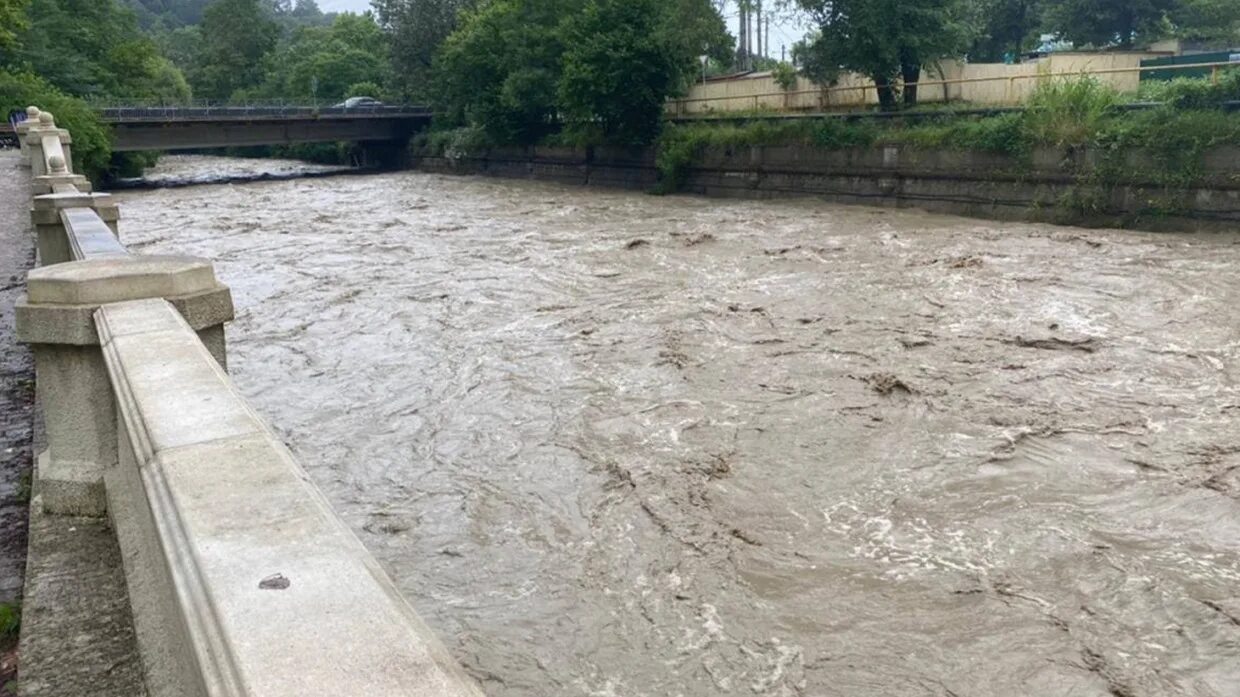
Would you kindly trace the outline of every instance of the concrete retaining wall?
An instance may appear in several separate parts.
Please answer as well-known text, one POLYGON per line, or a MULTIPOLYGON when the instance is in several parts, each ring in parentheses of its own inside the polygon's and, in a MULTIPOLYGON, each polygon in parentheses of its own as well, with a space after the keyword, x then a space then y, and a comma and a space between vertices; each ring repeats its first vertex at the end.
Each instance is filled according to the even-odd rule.
MULTIPOLYGON (((1024 103, 1039 85, 1058 76, 1097 72, 1096 79, 1122 93, 1136 93, 1139 87, 1140 74, 1137 70, 1142 60, 1168 55, 1162 52, 1088 52, 1057 52, 1035 61, 1017 64, 972 64, 954 60, 944 60, 925 68, 920 75, 919 103, 960 102, 982 106, 1008 106, 1024 103)), ((843 73, 830 85, 820 85, 802 75, 785 91, 770 72, 757 72, 725 79, 717 79, 693 85, 683 99, 669 101, 668 113, 681 116, 752 110, 807 111, 856 108, 877 105, 879 100, 872 78, 855 73, 843 73)))
MULTIPOLYGON (((1240 221, 1240 148, 1219 148, 1205 155, 1197 186, 1186 189, 1165 186, 1156 178, 1160 168, 1143 153, 1132 153, 1123 167, 1124 183, 1104 183, 1097 177, 1097 155, 1087 151, 1039 150, 1028 162, 994 153, 888 147, 841 150, 826 150, 800 146, 764 146, 709 149, 701 153, 688 171, 681 191, 717 197, 756 198, 807 196, 842 203, 919 208, 932 211, 985 218, 1128 227, 1157 230, 1235 230, 1240 221)), ((474 156, 453 158, 424 156, 414 159, 414 166, 425 171, 455 174, 473 174, 649 190, 659 182, 653 149, 535 148, 495 148, 474 156)))
MULTIPOLYGON (((33 488, 40 515, 108 516, 119 543, 146 693, 154 697, 299 697, 312 694, 372 696, 481 697, 481 693, 431 633, 363 545, 339 519, 287 449, 237 391, 227 375, 224 324, 234 316, 231 294, 216 278, 210 261, 193 257, 131 255, 117 237, 118 210, 106 195, 91 195, 83 179, 71 173, 66 133, 56 128, 51 114, 31 111, 36 118, 23 134, 37 192, 30 214, 37 232, 40 267, 29 274, 26 298, 17 307, 17 337, 34 348, 37 390, 46 425, 48 448, 38 459, 33 488)), ((41 693, 67 697, 95 694, 55 675, 41 675, 41 693)))

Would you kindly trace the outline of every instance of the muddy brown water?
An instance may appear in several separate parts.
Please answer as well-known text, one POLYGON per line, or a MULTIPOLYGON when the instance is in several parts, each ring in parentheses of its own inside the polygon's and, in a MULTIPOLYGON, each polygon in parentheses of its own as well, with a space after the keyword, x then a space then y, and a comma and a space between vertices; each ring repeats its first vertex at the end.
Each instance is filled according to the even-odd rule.
MULTIPOLYGON (((239 308, 229 339, 234 378, 456 656, 492 697, 780 695, 1240 695, 1240 236, 1151 234, 1004 223, 802 201, 738 202, 410 173, 128 193, 122 196, 124 241, 140 251, 213 257, 239 308)), ((230 160, 169 158, 165 170, 225 171, 230 160)))

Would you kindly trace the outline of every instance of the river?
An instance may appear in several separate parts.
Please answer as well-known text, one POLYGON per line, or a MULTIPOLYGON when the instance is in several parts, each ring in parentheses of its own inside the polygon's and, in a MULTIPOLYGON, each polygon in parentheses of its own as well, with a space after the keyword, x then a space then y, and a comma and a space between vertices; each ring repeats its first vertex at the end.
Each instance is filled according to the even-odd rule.
MULTIPOLYGON (((405 172, 389 174, 126 192, 121 197, 123 240, 138 252, 210 256, 236 298, 229 350, 233 377, 453 653, 492 697, 702 697, 719 695, 1240 696, 1240 235, 1157 234, 1006 223, 796 200, 728 201, 405 172)), ((161 176, 199 177, 238 166, 226 158, 166 157, 161 176)))

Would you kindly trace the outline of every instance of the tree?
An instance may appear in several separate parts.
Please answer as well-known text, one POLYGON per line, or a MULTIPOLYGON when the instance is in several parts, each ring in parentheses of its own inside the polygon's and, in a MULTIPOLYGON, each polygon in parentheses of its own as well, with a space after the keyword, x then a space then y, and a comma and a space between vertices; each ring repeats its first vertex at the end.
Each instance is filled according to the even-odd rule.
POLYGON ((705 54, 727 59, 733 45, 711 0, 494 0, 462 15, 460 26, 445 41, 434 62, 436 106, 443 112, 440 122, 478 127, 495 143, 534 143, 563 126, 579 140, 625 143, 649 142, 657 132, 667 97, 686 88, 699 71, 698 56, 705 54))
POLYGON ((606 142, 637 144, 649 142, 657 135, 666 99, 681 81, 694 56, 676 52, 678 42, 671 40, 671 30, 661 21, 665 16, 656 0, 588 0, 583 11, 565 20, 563 42, 566 48, 563 60, 563 74, 558 89, 558 98, 571 129, 585 132, 597 127, 606 142))
POLYGON ((979 30, 967 52, 968 59, 973 62, 1003 62, 1009 57, 1018 56, 1035 43, 1042 19, 1044 0, 977 0, 975 8, 979 30))
POLYGON ((370 13, 364 15, 340 14, 327 27, 302 27, 294 30, 290 36, 268 55, 264 63, 265 76, 262 86, 253 91, 259 96, 301 99, 319 98, 334 102, 353 95, 349 86, 358 83, 387 83, 388 77, 387 44, 384 36, 370 13))
POLYGON ((1219 44, 1224 46, 1240 44, 1240 3, 1235 0, 1181 0, 1171 14, 1172 23, 1175 27, 1175 34, 1181 38, 1219 44))
POLYGON ((174 101, 186 99, 189 92, 183 77, 159 52, 154 43, 140 32, 134 12, 112 0, 31 0, 28 27, 19 37, 19 47, 3 54, 4 63, 28 68, 65 93, 75 96, 174 101))
POLYGON ((304 26, 314 26, 324 24, 328 21, 327 16, 324 14, 315 0, 299 0, 296 5, 288 15, 294 24, 304 26))
POLYGON ((379 24, 389 34, 393 72, 400 80, 402 90, 409 96, 422 98, 430 94, 431 68, 436 53, 443 42, 457 26, 458 18, 463 11, 471 9, 477 4, 477 0, 372 0, 379 24))
POLYGON ((0 49, 9 49, 14 48, 16 44, 17 32, 25 29, 27 25, 25 11, 27 0, 0 0, 0 49))
POLYGON ((916 104, 916 85, 923 64, 943 57, 961 55, 973 31, 968 21, 968 7, 960 0, 798 0, 801 7, 809 14, 816 26, 816 31, 794 51, 809 76, 824 82, 832 81, 843 71, 855 71, 869 76, 875 82, 882 108, 889 110, 897 108, 897 78, 903 78, 905 105, 916 104))
POLYGON ((0 113, 6 114, 33 105, 52 113, 59 127, 69 129, 73 136, 73 170, 95 178, 101 176, 109 167, 111 142, 107 129, 101 123, 97 112, 81 100, 67 95, 45 80, 31 73, 12 72, 0 68, 0 113))
POLYGON ((1181 4, 1181 0, 1049 0, 1047 10, 1048 28, 1063 38, 1079 45, 1132 47, 1137 41, 1155 40, 1169 33, 1169 15, 1181 4))
POLYGON ((279 34, 279 26, 260 5, 258 0, 217 0, 205 9, 201 27, 202 45, 199 64, 190 74, 196 94, 211 99, 230 99, 237 91, 258 86, 263 81, 262 60, 276 44, 279 34))
POLYGON ((722 15, 717 5, 710 0, 669 0, 661 4, 665 14, 660 23, 660 31, 666 35, 662 39, 673 45, 674 52, 685 64, 677 68, 681 76, 695 77, 700 69, 698 61, 702 55, 717 62, 729 63, 733 60, 735 42, 728 32, 722 15))
POLYGON ((550 131, 557 111, 556 90, 562 74, 563 47, 558 30, 560 20, 579 5, 579 0, 495 0, 477 10, 464 14, 460 28, 448 37, 435 61, 435 94, 437 105, 444 110, 447 122, 473 124, 482 128, 497 142, 532 143, 550 131))

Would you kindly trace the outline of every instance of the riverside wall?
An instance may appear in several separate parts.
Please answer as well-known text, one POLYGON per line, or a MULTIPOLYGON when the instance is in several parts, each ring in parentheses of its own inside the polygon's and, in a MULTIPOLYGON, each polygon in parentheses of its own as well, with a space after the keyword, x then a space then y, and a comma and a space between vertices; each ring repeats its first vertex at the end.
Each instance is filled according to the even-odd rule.
MULTIPOLYGON (((732 198, 810 197, 838 203, 915 208, 936 212, 991 219, 1033 221, 1156 230, 1234 230, 1240 223, 1240 148, 1221 147, 1205 154, 1191 184, 1169 183, 1152 157, 1136 151, 1118 163, 1104 161, 1099 153, 1083 150, 1039 149, 1026 159, 986 152, 892 146, 836 150, 798 146, 707 147, 685 171, 678 192, 732 198)), ((425 171, 539 180, 570 184, 653 190, 660 182, 655 153, 651 148, 506 147, 453 156, 414 154, 413 167, 425 171)))
POLYGON ((216 277, 210 259, 132 254, 119 240, 120 211, 106 194, 92 194, 88 180, 72 172, 71 134, 56 127, 53 115, 32 108, 19 133, 34 192, 30 212, 39 260, 16 307, 16 335, 35 355, 37 396, 48 446, 38 455, 33 480, 31 543, 27 596, 32 621, 22 623, 20 685, 22 695, 64 697, 144 694, 153 697, 290 697, 314 694, 377 697, 479 697, 483 695, 404 599, 378 563, 338 517, 286 447, 236 389, 227 373, 225 324, 234 317, 231 293, 216 277), (113 559, 116 569, 98 568, 96 578, 116 577, 121 600, 99 597, 103 583, 84 588, 64 539, 44 540, 59 519, 70 521, 60 536, 90 525, 94 550, 77 556, 113 559), (121 657, 84 671, 77 662, 99 659, 100 643, 88 615, 91 609, 125 631, 108 637, 121 657), (133 673, 122 683, 112 684, 116 672, 133 673))

